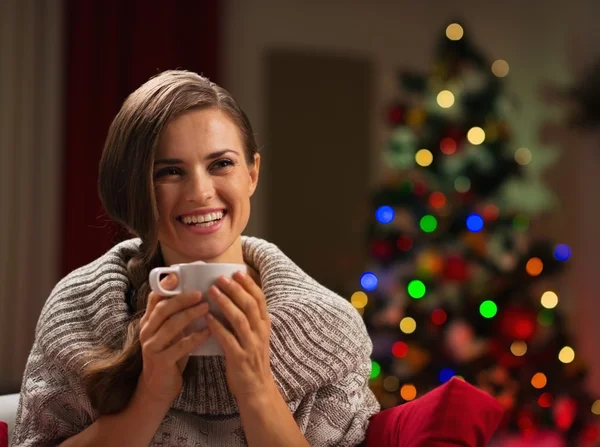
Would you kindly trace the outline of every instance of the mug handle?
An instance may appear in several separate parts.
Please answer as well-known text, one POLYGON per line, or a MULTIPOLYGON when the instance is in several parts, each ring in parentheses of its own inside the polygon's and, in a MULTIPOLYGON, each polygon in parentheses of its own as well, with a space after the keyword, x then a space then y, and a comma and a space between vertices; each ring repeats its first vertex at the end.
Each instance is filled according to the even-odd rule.
POLYGON ((159 267, 151 270, 149 277, 149 282, 151 289, 155 292, 157 292, 163 296, 173 296, 182 293, 182 287, 181 282, 180 271, 178 267, 159 267), (165 274, 169 274, 172 273, 176 274, 178 278, 178 288, 171 290, 167 290, 162 287, 160 283, 160 275, 165 274))

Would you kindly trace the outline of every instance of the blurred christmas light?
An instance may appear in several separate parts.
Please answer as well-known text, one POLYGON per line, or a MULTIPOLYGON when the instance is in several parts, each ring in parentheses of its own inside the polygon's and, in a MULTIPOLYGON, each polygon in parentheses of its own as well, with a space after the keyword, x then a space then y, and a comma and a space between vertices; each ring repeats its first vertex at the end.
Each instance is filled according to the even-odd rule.
POLYGON ((406 115, 406 121, 408 125, 414 128, 419 128, 424 122, 426 118, 426 113, 424 109, 417 107, 409 110, 406 115))
POLYGON ((570 363, 574 360, 575 356, 575 352, 574 351, 571 347, 567 346, 564 346, 559 353, 558 357, 561 362, 566 364, 570 363))
POLYGON ((596 415, 600 415, 600 400, 595 400, 591 408, 592 413, 596 415))
POLYGON ((376 275, 374 273, 370 272, 364 272, 360 279, 360 283, 363 289, 367 291, 372 291, 376 289, 378 285, 378 279, 376 275))
POLYGON ((541 389, 545 387, 547 383, 547 379, 544 373, 538 372, 532 377, 531 382, 532 386, 537 389, 541 389))
POLYGON ((416 329, 416 322, 413 318, 409 317, 404 317, 401 321, 399 326, 402 332, 406 334, 412 334, 416 329))
POLYGON ((407 251, 411 249, 413 244, 412 240, 410 237, 406 236, 402 236, 398 238, 396 243, 399 250, 403 251, 407 251))
POLYGON ((496 76, 501 78, 507 76, 509 72, 509 64, 504 60, 501 59, 494 61, 491 67, 492 73, 496 76))
POLYGON ((394 209, 389 206, 380 206, 376 211, 376 217, 377 221, 383 224, 388 224, 392 222, 394 220, 395 214, 394 209))
POLYGON ((515 341, 511 344, 510 349, 513 355, 520 357, 526 354, 527 350, 527 344, 523 341, 518 340, 520 341, 515 341))
POLYGON ((470 129, 467 134, 467 138, 470 143, 474 145, 478 145, 482 144, 485 140, 485 134, 484 130, 480 127, 477 127, 477 126, 470 129))
POLYGON ((541 302, 542 306, 548 309, 552 309, 556 307, 558 303, 558 297, 556 293, 552 291, 548 291, 544 292, 541 298, 541 302))
POLYGON ((543 392, 538 399, 538 404, 543 408, 547 408, 551 407, 553 400, 553 399, 552 395, 548 392, 543 392))
POLYGON ((437 220, 434 216, 430 215, 426 215, 421 218, 420 223, 420 227, 423 232, 430 233, 436 230, 437 226, 437 220))
POLYGON ((416 153, 415 158, 417 164, 423 167, 426 167, 431 165, 433 161, 433 154, 427 149, 421 149, 416 153))
POLYGON ((559 244, 555 247, 554 252, 554 256, 557 260, 561 261, 565 261, 569 259, 571 255, 571 251, 570 247, 566 244, 559 244))
POLYGON ((483 218, 488 221, 492 221, 496 220, 499 216, 499 208, 495 205, 491 204, 484 206, 483 213, 483 218))
POLYGON ((447 318, 447 313, 442 309, 437 309, 432 312, 431 319, 433 323, 434 324, 438 326, 442 325, 446 322, 447 318))
POLYGON ((399 380, 397 377, 393 376, 389 376, 384 379, 383 383, 383 387, 389 392, 394 392, 398 390, 399 386, 399 380))
POLYGON ((532 155, 530 150, 526 148, 522 147, 524 148, 520 148, 515 151, 514 157, 518 164, 522 165, 526 165, 530 163, 532 159, 532 155))
POLYGON ((544 309, 540 311, 538 315, 537 320, 540 325, 544 327, 548 327, 552 325, 554 321, 554 314, 552 310, 546 309, 544 309))
POLYGON ((523 231, 523 232, 527 230, 529 226, 529 219, 526 215, 520 214, 513 218, 513 228, 514 228, 519 231, 523 231))
POLYGON ((490 300, 485 300, 487 301, 482 302, 480 306, 480 314, 485 318, 493 318, 497 313, 497 306, 494 302, 490 300))
POLYGON ((541 259, 537 257, 533 257, 528 260, 528 261, 526 265, 526 269, 527 273, 531 276, 538 276, 542 273, 543 269, 543 263, 541 259))
POLYGON ((455 372, 450 368, 445 368, 440 371, 439 378, 441 383, 444 383, 448 381, 453 377, 455 376, 455 372))
POLYGON ((444 194, 438 191, 436 191, 431 194, 429 198, 429 202, 432 207, 438 209, 443 207, 446 203, 446 198, 444 194))
POLYGON ((448 90, 442 90, 437 96, 437 102, 440 107, 445 108, 449 108, 454 104, 455 100, 453 93, 448 90))
POLYGON ((423 297, 426 293, 426 287, 424 283, 422 281, 418 280, 413 280, 409 282, 407 289, 410 296, 415 299, 419 299, 423 297))
POLYGON ((361 291, 356 291, 351 297, 351 304, 357 309, 361 309, 365 307, 367 305, 368 301, 368 297, 365 293, 361 291))
POLYGON ((455 140, 451 138, 447 137, 447 138, 442 139, 440 143, 440 150, 443 154, 447 155, 451 155, 455 153, 457 149, 457 144, 455 140))
POLYGON ((393 344, 392 349, 392 353, 395 357, 400 358, 402 358, 406 356, 408 352, 408 346, 405 342, 398 341, 393 344))
POLYGON ((463 176, 460 176, 455 179, 454 186, 456 190, 460 193, 464 193, 468 192, 471 186, 471 182, 468 178, 463 176))
POLYGON ((381 369, 380 364, 373 360, 371 361, 372 365, 372 369, 370 377, 370 379, 374 379, 378 377, 380 375, 381 369))
POLYGON ((482 230, 484 226, 484 222, 483 218, 479 215, 474 213, 468 216, 466 221, 466 225, 469 230, 470 231, 475 233, 480 231, 482 230))
POLYGON ((455 41, 459 40, 463 37, 464 33, 464 31, 461 25, 457 23, 453 23, 449 25, 448 25, 446 29, 446 35, 448 39, 455 41))
POLYGON ((414 385, 410 384, 407 384, 402 386, 400 393, 401 397, 406 401, 411 401, 415 399, 417 395, 417 391, 414 385))

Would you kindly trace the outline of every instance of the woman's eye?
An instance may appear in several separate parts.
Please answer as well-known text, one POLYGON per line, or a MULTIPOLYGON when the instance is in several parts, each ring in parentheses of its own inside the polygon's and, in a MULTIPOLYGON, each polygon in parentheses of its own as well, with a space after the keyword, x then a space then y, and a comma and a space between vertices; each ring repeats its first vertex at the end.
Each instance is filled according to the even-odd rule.
POLYGON ((155 177, 158 178, 168 176, 176 176, 182 174, 182 173, 181 169, 174 167, 169 167, 159 170, 155 175, 155 177))
POLYGON ((211 170, 214 169, 222 169, 234 165, 233 161, 229 159, 223 159, 217 161, 211 165, 211 170))

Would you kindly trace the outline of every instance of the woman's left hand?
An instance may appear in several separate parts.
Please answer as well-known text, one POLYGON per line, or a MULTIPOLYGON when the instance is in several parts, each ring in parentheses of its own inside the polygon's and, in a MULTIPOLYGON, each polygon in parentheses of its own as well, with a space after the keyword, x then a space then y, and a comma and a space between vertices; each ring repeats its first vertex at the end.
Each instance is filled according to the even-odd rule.
POLYGON ((238 400, 248 397, 261 395, 272 390, 275 384, 271 371, 269 355, 270 323, 264 294, 261 289, 249 275, 241 272, 233 274, 233 279, 222 276, 217 281, 209 290, 209 295, 233 328, 233 332, 228 329, 211 314, 207 314, 207 322, 212 334, 216 337, 225 354, 227 379, 230 390, 238 400))

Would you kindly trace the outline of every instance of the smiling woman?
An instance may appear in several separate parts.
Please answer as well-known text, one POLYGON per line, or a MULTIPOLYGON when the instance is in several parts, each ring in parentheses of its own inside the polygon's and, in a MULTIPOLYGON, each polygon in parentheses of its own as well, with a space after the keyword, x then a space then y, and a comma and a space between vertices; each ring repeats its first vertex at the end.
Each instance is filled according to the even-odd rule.
MULTIPOLYGON (((324 446, 354 446, 363 441, 370 417, 380 408, 368 386, 372 345, 361 318, 349 302, 313 280, 270 242, 242 235, 250 215, 250 201, 259 181, 260 157, 250 122, 229 93, 200 75, 184 71, 167 71, 151 79, 128 97, 109 129, 99 171, 99 193, 108 214, 137 238, 120 243, 99 259, 69 274, 57 285, 42 310, 24 378, 14 440, 17 445, 59 444, 67 445, 324 446), (248 273, 219 278, 209 291, 209 296, 226 318, 227 327, 214 317, 198 292, 184 292, 167 298, 150 291, 147 278, 154 267, 193 262, 246 264, 248 273), (224 351, 224 357, 189 357, 212 334, 224 351), (206 316, 208 329, 186 335, 184 329, 199 316, 206 316)), ((176 287, 176 280, 169 276, 162 281, 168 290, 176 287)))

